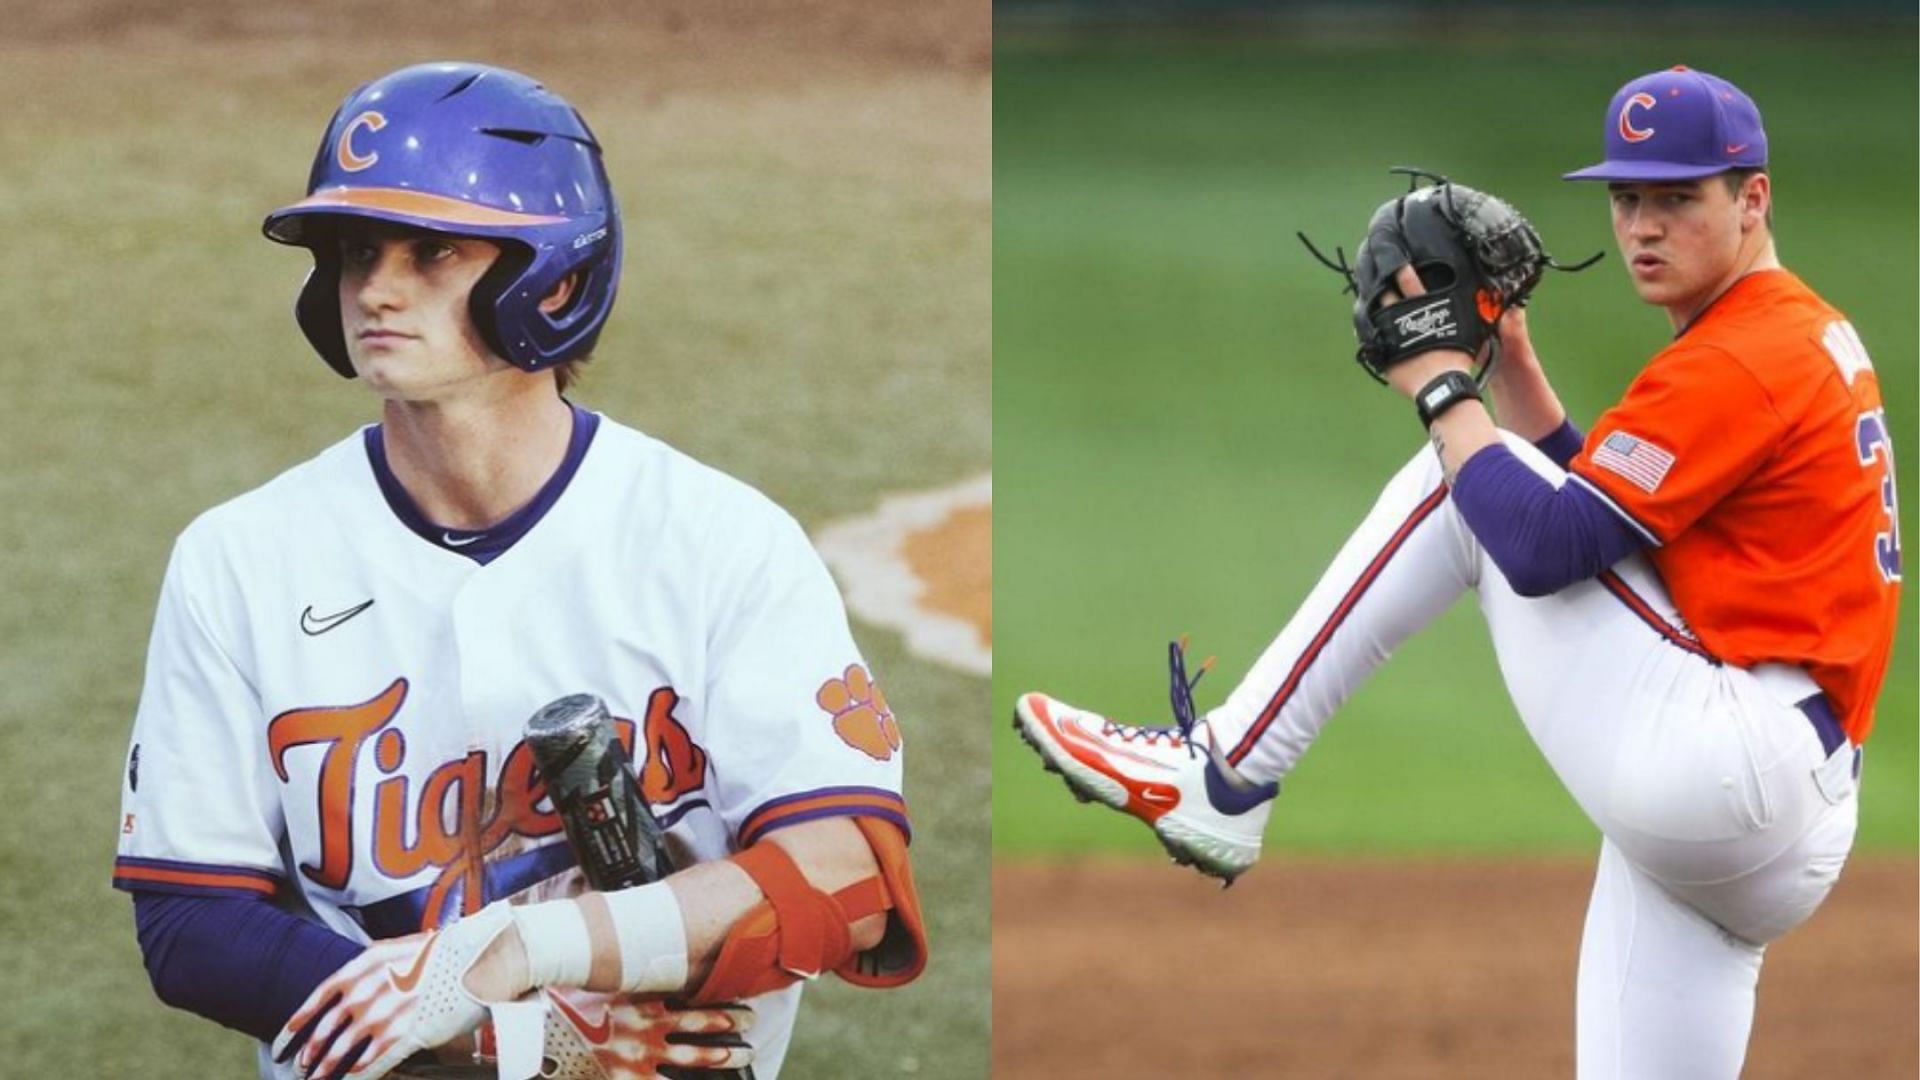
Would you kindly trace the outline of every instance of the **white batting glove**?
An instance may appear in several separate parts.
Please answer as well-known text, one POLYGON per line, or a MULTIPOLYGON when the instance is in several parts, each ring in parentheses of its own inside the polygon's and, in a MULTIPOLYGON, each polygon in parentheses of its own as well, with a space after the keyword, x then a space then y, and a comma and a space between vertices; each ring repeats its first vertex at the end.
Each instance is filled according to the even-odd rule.
POLYGON ((463 978, 488 946, 513 922, 505 902, 497 902, 447 927, 427 934, 377 942, 322 983, 288 1021, 272 1045, 272 1057, 279 1063, 297 1052, 297 1074, 303 1078, 377 1080, 411 1056, 470 1033, 486 1018, 488 1008, 468 991, 463 978))
POLYGON ((547 1080, 646 1080, 660 1076, 661 1066, 703 1069, 742 1069, 752 1064, 753 1048, 737 1036, 750 1028, 754 1013, 741 1005, 710 1007, 683 1006, 660 999, 548 987, 544 1053, 548 1066, 540 1075, 547 1080))

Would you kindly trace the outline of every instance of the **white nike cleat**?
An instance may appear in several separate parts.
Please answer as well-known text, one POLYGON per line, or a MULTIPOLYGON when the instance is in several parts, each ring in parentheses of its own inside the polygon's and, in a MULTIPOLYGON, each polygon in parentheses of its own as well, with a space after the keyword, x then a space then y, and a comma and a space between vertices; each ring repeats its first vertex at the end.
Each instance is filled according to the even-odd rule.
POLYGON ((1147 822, 1175 861, 1230 883, 1257 860, 1277 783, 1257 784, 1240 777, 1219 755, 1203 722, 1195 723, 1179 643, 1171 648, 1177 728, 1126 726, 1037 692, 1020 695, 1015 708, 1015 728, 1041 756, 1048 770, 1060 773, 1075 796, 1083 801, 1096 801, 1147 822))

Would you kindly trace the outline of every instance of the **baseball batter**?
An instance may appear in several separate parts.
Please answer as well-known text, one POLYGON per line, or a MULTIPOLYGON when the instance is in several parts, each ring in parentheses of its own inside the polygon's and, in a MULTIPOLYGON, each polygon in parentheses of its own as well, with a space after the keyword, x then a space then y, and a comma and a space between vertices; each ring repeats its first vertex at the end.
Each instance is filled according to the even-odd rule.
POLYGON ((1604 838, 1581 949, 1577 1003, 1577 1066, 1581 1078, 1733 1078, 1741 1072, 1765 946, 1810 916, 1834 884, 1854 839, 1861 757, 1893 638, 1901 570, 1889 434, 1872 363, 1850 323, 1777 261, 1766 135, 1755 103, 1728 81, 1681 67, 1633 79, 1614 96, 1606 117, 1606 161, 1568 178, 1606 183, 1616 241, 1638 296, 1668 313, 1676 335, 1583 437, 1568 420, 1533 350, 1523 312, 1485 266, 1523 248, 1514 222, 1458 184, 1425 188, 1381 208, 1354 263, 1364 360, 1416 404, 1433 443, 1401 470, 1293 618, 1221 707, 1195 715, 1180 647, 1173 649, 1176 729, 1129 727, 1034 692, 1019 699, 1016 725, 1077 792, 1148 821, 1177 859, 1229 880, 1255 862, 1272 799, 1331 715, 1393 648, 1471 589, 1478 596, 1513 703, 1536 744, 1604 838), (1476 317, 1498 338, 1503 358, 1485 384, 1506 430, 1495 428, 1474 377, 1476 317), (1472 207, 1471 244, 1427 226, 1464 220, 1472 207))
POLYGON ((381 419, 266 485, 205 513, 180 536, 165 575, 126 772, 115 884, 133 894, 142 953, 161 999, 262 1039, 262 1075, 379 1077, 417 1055, 461 1058, 491 1004, 547 987, 548 1076, 652 1077, 664 1065, 741 1068, 776 1077, 793 1028, 802 979, 832 970, 853 983, 887 988, 913 979, 925 962, 925 941, 908 859, 900 729, 850 635, 837 589, 794 520, 753 489, 561 396, 609 315, 621 269, 621 221, 594 136, 568 103, 524 75, 475 64, 410 66, 353 91, 328 125, 303 199, 266 217, 269 239, 311 249, 315 265, 297 301, 298 323, 323 360, 381 396, 381 419), (539 706, 576 691, 604 697, 630 746, 642 791, 688 869, 654 885, 587 893, 520 732, 539 706), (702 1039, 749 1027, 745 1050, 702 1039))

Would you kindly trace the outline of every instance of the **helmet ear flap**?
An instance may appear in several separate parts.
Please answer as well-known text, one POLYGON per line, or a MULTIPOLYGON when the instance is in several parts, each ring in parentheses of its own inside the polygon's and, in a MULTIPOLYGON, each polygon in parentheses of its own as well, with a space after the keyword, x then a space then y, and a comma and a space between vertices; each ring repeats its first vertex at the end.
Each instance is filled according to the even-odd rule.
POLYGON ((475 284, 468 304, 475 329, 495 355, 526 371, 539 371, 565 358, 576 358, 590 351, 611 303, 618 275, 617 251, 610 248, 601 257, 580 260, 568 270, 550 251, 539 251, 521 241, 494 237, 502 253, 475 284), (540 305, 559 283, 571 276, 575 282, 572 296, 554 312, 541 311, 540 305))
POLYGON ((314 265, 302 287, 295 304, 296 320, 310 343, 332 369, 345 378, 354 378, 356 374, 346 350, 340 311, 339 284, 339 260, 331 245, 322 243, 313 247, 314 265))
POLYGON ((475 284, 469 296, 469 314, 476 330, 494 355, 518 367, 531 370, 523 355, 518 355, 510 348, 501 331, 499 312, 502 298, 506 291, 518 283, 534 258, 534 252, 524 244, 513 242, 499 242, 500 255, 475 284))

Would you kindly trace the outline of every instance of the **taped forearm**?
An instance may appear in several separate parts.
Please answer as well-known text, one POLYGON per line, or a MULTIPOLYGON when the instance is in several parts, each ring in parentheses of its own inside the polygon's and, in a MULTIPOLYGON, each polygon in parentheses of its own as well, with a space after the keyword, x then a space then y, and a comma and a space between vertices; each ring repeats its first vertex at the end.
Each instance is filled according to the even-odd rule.
POLYGON ((156 892, 134 893, 136 931, 149 977, 158 997, 164 1002, 264 1040, 271 1040, 304 1000, 322 982, 365 948, 326 928, 254 899, 200 897, 156 892))
POLYGON ((791 827, 728 859, 696 865, 656 883, 515 909, 516 924, 534 985, 574 985, 602 991, 663 993, 728 988, 734 991, 711 1000, 748 996, 799 977, 793 972, 851 971, 854 956, 881 943, 891 913, 902 920, 901 935, 874 986, 909 980, 924 963, 924 936, 901 831, 890 824, 833 818, 791 827))
POLYGON ((683 989, 689 975, 688 932, 685 918, 670 886, 664 881, 614 891, 590 893, 580 897, 513 907, 515 927, 526 958, 530 986, 581 987, 605 992, 668 993, 683 989))
POLYGON ((1574 583, 1591 578, 1644 544, 1642 537, 1598 499, 1574 483, 1556 488, 1500 444, 1480 450, 1464 464, 1452 488, 1453 503, 1515 592, 1530 597, 1550 595, 1574 583))

